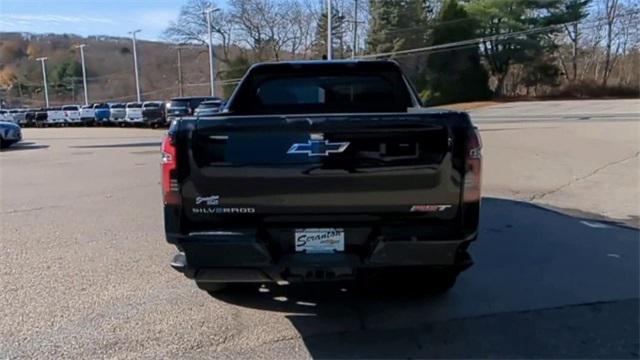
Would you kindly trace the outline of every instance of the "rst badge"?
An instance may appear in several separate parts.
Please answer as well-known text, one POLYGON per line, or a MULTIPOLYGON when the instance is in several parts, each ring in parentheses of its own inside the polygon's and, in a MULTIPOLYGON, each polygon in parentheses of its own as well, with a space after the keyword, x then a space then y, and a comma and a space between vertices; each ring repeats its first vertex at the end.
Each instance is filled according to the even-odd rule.
POLYGON ((330 142, 327 140, 308 140, 307 143, 295 143, 291 146, 287 152, 289 154, 305 154, 309 156, 327 156, 332 153, 341 153, 346 150, 350 143, 348 142, 330 142))
POLYGON ((410 210, 412 212, 441 212, 451 208, 452 206, 453 205, 441 204, 436 204, 438 205, 430 204, 427 204, 423 205, 413 205, 410 210))

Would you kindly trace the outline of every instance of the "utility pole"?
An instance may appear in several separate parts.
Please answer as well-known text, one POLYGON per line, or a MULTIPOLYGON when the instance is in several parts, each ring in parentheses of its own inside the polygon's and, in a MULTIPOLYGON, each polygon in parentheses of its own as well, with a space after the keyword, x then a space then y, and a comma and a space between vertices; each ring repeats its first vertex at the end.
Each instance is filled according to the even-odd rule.
POLYGON ((36 60, 41 62, 43 75, 44 92, 45 98, 45 107, 48 108, 49 106, 49 100, 48 96, 47 81, 46 72, 45 61, 49 58, 45 57, 41 57, 36 59, 36 60))
POLYGON ((358 0, 354 0, 354 12, 353 35, 352 56, 352 60, 353 58, 354 60, 357 55, 357 40, 358 20, 358 0))
POLYGON ((83 81, 84 95, 85 105, 88 105, 88 92, 87 85, 86 72, 85 63, 84 52, 84 48, 87 44, 80 44, 73 47, 76 48, 80 48, 81 60, 83 77, 83 81))
POLYGON ((327 58, 328 60, 332 60, 333 56, 332 45, 332 0, 327 0, 327 58))
POLYGON ((179 96, 182 97, 183 95, 183 83, 182 74, 181 55, 182 48, 177 46, 177 53, 178 57, 177 61, 178 69, 178 76, 179 92, 179 96))
POLYGON ((209 56, 210 72, 210 76, 211 96, 215 96, 215 65, 214 63, 215 59, 215 55, 212 42, 211 15, 212 12, 218 11, 220 10, 216 8, 207 8, 205 12, 207 20, 208 36, 209 56))
POLYGON ((136 38, 136 33, 140 32, 142 30, 138 29, 128 33, 132 35, 133 48, 134 64, 135 82, 136 86, 137 102, 141 102, 141 97, 139 81, 138 66, 137 59, 136 38))

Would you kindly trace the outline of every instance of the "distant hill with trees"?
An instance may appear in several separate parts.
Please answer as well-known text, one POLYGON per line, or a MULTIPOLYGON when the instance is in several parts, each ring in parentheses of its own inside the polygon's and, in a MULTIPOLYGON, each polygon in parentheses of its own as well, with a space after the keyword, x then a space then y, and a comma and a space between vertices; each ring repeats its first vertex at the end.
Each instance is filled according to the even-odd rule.
MULTIPOLYGON (((640 96, 640 2, 624 0, 358 0, 333 0, 332 13, 334 58, 366 57, 395 59, 406 71, 427 104, 479 100, 491 97, 603 97, 640 96), (354 39, 355 24, 358 30, 354 39)), ((230 0, 223 8, 214 0, 186 0, 180 12, 164 32, 165 42, 138 41, 142 93, 145 99, 164 99, 180 93, 177 63, 177 43, 182 47, 182 87, 184 95, 207 94, 209 90, 208 58, 206 45, 208 30, 204 10, 210 7, 219 7, 212 15, 211 29, 216 43, 218 92, 229 96, 237 81, 251 64, 258 62, 322 58, 326 54, 327 0, 230 0)), ((135 95, 131 39, 99 36, 84 38, 72 35, 0 33, 0 86, 10 101, 37 104, 42 98, 42 75, 36 57, 48 56, 49 84, 53 103, 80 102, 79 55, 72 45, 85 42, 90 96, 92 100, 134 100, 135 95)))

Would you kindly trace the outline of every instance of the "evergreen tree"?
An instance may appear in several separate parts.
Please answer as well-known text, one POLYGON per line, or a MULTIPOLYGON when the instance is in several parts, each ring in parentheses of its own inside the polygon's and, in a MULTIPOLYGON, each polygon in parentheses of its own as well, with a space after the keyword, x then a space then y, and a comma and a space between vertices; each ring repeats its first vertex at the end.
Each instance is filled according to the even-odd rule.
POLYGON ((383 53, 396 51, 421 46, 425 44, 427 39, 426 22, 428 13, 431 9, 426 0, 370 0, 370 9, 371 21, 367 41, 368 50, 372 53, 383 53))
POLYGON ((52 87, 60 91, 71 91, 76 84, 82 77, 82 69, 80 63, 74 60, 67 59, 62 62, 57 64, 52 71, 51 78, 52 87))
MULTIPOLYGON (((327 55, 327 23, 328 21, 326 8, 324 8, 322 13, 318 20, 318 21, 315 31, 315 36, 313 46, 313 56, 319 59, 327 55)), ((340 14, 336 8, 332 8, 332 36, 333 52, 334 58, 340 58, 344 56, 344 54, 339 54, 336 50, 339 39, 343 36, 346 31, 347 24, 344 15, 340 14)))
POLYGON ((549 26, 561 24, 563 17, 557 15, 563 8, 563 0, 520 0, 516 1, 494 0, 474 0, 467 5, 466 9, 472 17, 478 20, 479 28, 478 35, 487 38, 481 43, 482 51, 491 72, 497 83, 495 91, 498 96, 502 94, 505 79, 513 64, 531 64, 555 50, 555 44, 549 35, 561 31, 561 27, 549 28, 549 26), (518 36, 509 35, 524 31, 530 31, 518 36), (508 35, 498 39, 490 38, 496 35, 508 35))
MULTIPOLYGON (((427 82, 428 90, 422 93, 423 100, 430 105, 434 105, 446 103, 488 99, 491 95, 488 85, 488 75, 480 60, 479 50, 477 46, 432 53, 427 60, 427 82)), ((438 24, 434 28, 432 36, 434 45, 445 44, 464 40, 473 39, 476 35, 477 24, 455 0, 448 0, 443 6, 438 24)))

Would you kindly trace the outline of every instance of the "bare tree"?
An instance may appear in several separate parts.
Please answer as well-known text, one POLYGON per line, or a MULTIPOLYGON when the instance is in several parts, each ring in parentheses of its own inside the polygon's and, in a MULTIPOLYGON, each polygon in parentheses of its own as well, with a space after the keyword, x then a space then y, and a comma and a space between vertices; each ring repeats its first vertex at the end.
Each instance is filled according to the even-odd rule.
POLYGON ((619 0, 604 0, 605 22, 606 33, 605 48, 605 60, 603 72, 602 83, 603 86, 607 86, 607 83, 620 48, 620 43, 614 44, 616 40, 616 28, 615 26, 618 21, 618 15, 620 8, 619 0), (616 44, 616 50, 612 55, 612 47, 616 44))
MULTIPOLYGON (((206 45, 206 39, 208 35, 207 22, 205 10, 211 8, 218 8, 212 0, 189 0, 181 9, 180 13, 176 21, 172 21, 164 33, 164 37, 172 42, 181 43, 188 43, 202 45, 206 45)), ((212 17, 211 28, 216 40, 220 45, 223 52, 221 57, 218 53, 218 58, 224 62, 228 62, 230 54, 230 49, 234 43, 232 22, 230 20, 231 16, 221 9, 210 14, 212 17)))

